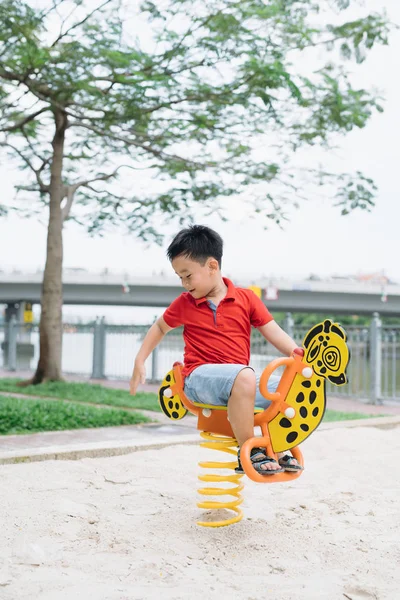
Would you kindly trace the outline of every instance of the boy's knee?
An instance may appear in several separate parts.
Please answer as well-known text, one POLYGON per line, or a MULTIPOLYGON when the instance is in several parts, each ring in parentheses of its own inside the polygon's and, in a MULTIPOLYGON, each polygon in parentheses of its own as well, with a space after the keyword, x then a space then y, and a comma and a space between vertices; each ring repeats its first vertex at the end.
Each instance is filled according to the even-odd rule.
POLYGON ((244 395, 250 395, 254 396, 256 392, 256 379, 255 372, 250 368, 243 368, 238 374, 235 380, 232 391, 239 392, 244 395))

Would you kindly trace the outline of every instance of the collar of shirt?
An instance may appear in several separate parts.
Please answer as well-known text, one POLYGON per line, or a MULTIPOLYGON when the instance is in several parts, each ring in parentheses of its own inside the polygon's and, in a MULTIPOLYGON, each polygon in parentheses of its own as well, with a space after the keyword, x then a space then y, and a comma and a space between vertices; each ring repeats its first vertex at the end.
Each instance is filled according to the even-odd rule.
MULTIPOLYGON (((223 280, 228 289, 226 295, 221 301, 230 300, 234 301, 236 298, 236 290, 234 285, 229 279, 222 277, 223 280)), ((204 297, 199 299, 194 299, 196 306, 197 306, 204 302, 207 302, 207 299, 208 298, 204 297)))

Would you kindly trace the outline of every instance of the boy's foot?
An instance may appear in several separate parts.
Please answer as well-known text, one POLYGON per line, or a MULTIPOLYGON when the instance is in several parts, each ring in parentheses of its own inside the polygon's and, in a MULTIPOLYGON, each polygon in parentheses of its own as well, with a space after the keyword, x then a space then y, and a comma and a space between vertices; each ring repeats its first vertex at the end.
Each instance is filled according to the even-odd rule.
MULTIPOLYGON (((250 455, 251 461, 254 468, 257 472, 263 475, 272 475, 284 472, 285 469, 280 466, 277 461, 272 458, 268 457, 265 452, 262 448, 252 448, 250 455)), ((245 473, 241 463, 240 458, 240 448, 238 454, 238 466, 235 470, 236 473, 245 473)))
POLYGON ((283 455, 278 458, 278 462, 280 466, 285 470, 283 471, 292 472, 300 471, 304 470, 304 469, 292 455, 283 455))

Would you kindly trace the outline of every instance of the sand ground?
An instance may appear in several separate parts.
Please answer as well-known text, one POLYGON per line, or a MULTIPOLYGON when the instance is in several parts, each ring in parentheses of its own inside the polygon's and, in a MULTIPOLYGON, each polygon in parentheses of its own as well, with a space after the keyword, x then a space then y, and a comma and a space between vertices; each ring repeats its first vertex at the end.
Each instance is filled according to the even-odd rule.
POLYGON ((160 450, 148 450, 117 457, 7 465, 1 467, 0 596, 1 600, 135 600, 153 598, 174 599, 285 600, 395 600, 400 597, 400 429, 359 428, 355 429, 340 428, 316 432, 303 446, 307 471, 293 483, 257 484, 245 479, 244 521, 230 527, 215 529, 197 527, 196 521, 204 512, 196 507, 198 460, 212 458, 212 451, 191 446, 176 446, 160 450))

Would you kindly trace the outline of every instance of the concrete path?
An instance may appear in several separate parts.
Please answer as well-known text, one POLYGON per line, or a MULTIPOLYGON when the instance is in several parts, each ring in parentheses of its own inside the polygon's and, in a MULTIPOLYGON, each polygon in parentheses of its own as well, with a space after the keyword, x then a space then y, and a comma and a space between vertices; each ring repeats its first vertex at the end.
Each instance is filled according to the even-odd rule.
MULTIPOLYGON (((184 423, 157 424, 74 430, 55 432, 48 432, 25 435, 4 436, 0 437, 0 464, 31 462, 47 460, 73 460, 90 457, 114 456, 126 454, 146 449, 168 447, 173 445, 188 444, 199 444, 200 436, 196 428, 196 421, 192 416, 185 418, 184 423)), ((350 421, 343 421, 324 423, 320 425, 316 432, 336 428, 375 427, 386 429, 400 426, 400 416, 380 417, 350 421)))

